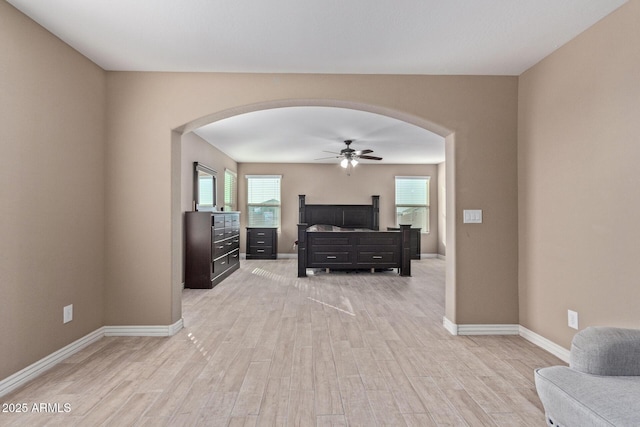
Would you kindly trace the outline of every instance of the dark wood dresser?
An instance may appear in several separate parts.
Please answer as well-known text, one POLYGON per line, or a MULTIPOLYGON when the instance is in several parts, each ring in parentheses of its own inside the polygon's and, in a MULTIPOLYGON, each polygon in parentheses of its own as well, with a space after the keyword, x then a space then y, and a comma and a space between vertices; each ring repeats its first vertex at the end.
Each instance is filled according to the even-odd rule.
POLYGON ((240 237, 240 227, 239 212, 185 212, 185 223, 186 244, 185 253, 185 288, 209 288, 213 287, 240 267, 239 247, 240 237))
POLYGON ((247 244, 246 255, 247 259, 277 259, 277 228, 247 227, 246 246, 247 244))

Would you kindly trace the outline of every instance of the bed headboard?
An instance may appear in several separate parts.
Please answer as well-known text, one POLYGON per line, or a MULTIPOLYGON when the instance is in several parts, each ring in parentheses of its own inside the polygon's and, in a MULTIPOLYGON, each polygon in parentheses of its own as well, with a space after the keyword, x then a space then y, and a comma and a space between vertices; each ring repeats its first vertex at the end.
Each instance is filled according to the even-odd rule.
POLYGON ((379 230, 379 195, 373 195, 371 205, 330 205, 306 204, 305 199, 305 195, 299 195, 299 223, 308 225, 321 224, 333 225, 341 227, 360 228, 365 228, 375 230, 379 230))

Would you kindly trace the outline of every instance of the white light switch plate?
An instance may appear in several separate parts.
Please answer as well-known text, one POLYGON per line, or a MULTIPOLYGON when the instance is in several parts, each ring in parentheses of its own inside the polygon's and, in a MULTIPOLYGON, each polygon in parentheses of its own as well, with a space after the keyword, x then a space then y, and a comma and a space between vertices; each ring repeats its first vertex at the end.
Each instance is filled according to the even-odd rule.
POLYGON ((575 329, 579 329, 578 322, 578 314, 576 311, 568 310, 568 326, 575 329))
POLYGON ((463 210, 463 223, 482 223, 482 210, 463 210))
POLYGON ((73 304, 66 306, 63 309, 63 323, 67 323, 73 320, 73 304))

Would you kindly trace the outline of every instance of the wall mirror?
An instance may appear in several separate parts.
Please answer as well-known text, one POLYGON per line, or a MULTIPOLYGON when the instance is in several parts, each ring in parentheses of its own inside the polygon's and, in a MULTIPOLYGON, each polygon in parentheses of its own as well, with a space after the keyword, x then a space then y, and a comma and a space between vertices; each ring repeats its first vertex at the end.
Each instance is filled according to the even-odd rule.
POLYGON ((194 162, 194 188, 193 186, 194 208, 195 211, 212 211, 216 210, 216 171, 213 169, 198 162, 194 162))

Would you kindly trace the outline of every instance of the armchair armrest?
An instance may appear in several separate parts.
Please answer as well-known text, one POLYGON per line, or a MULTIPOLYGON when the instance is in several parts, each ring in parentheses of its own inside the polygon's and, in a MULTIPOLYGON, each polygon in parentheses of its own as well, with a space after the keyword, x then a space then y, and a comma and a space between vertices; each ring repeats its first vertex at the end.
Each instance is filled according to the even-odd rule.
POLYGON ((608 327, 589 327, 577 333, 572 340, 570 356, 570 367, 581 372, 595 375, 608 376, 640 376, 640 330, 608 327))

